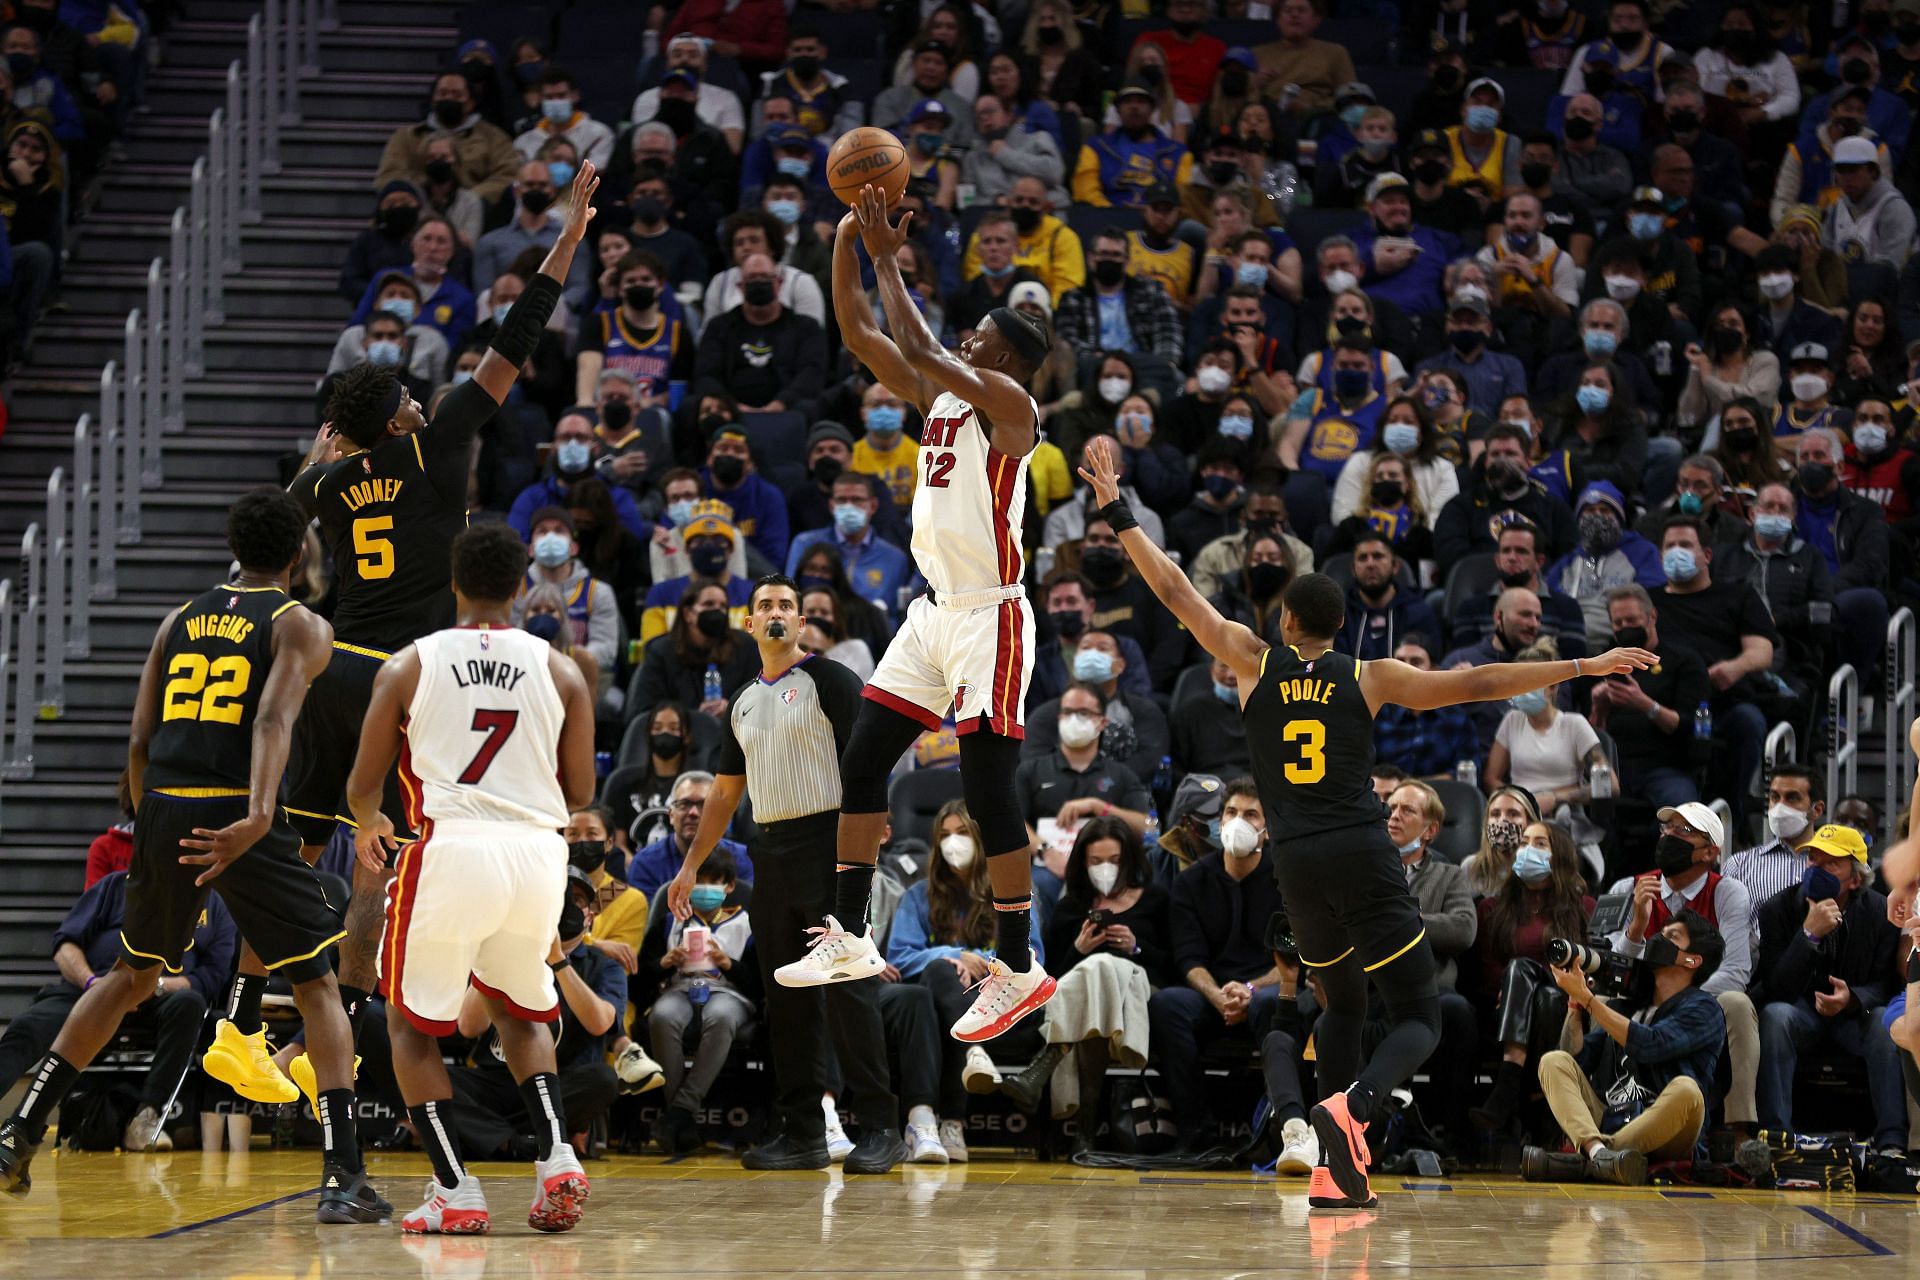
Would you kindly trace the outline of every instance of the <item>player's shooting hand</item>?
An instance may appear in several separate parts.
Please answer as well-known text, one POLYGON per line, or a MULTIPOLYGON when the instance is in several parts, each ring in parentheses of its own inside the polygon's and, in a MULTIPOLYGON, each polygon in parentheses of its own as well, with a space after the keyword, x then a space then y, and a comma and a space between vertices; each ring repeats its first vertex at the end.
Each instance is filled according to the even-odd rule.
POLYGON ((1093 438, 1087 450, 1087 459, 1091 464, 1091 470, 1085 464, 1077 469, 1079 475, 1093 490, 1097 500, 1103 506, 1119 498, 1119 475, 1116 455, 1118 446, 1109 437, 1102 436, 1093 438))
POLYGON ((912 212, 903 213, 897 225, 891 224, 879 190, 871 184, 863 187, 854 205, 862 228, 862 238, 870 256, 877 264, 883 257, 888 261, 893 261, 899 248, 908 241, 912 212))
POLYGON ((354 841, 358 863, 371 872, 383 872, 386 868, 390 852, 399 845, 391 820, 383 813, 378 813, 369 821, 361 823, 356 832, 354 841))
POLYGON ((184 838, 179 842, 183 848, 192 848, 203 852, 183 855, 178 859, 182 864, 204 866, 209 868, 195 879, 196 886, 203 886, 218 876, 234 861, 243 855, 271 828, 271 815, 250 815, 222 829, 193 828, 193 838, 184 838))
POLYGON ((595 212, 591 202, 599 184, 599 172, 591 161, 583 159, 571 187, 571 203, 566 221, 560 237, 576 245, 583 239, 595 212))
POLYGON ((1660 661, 1658 655, 1642 648, 1623 647, 1610 650, 1594 658, 1578 660, 1577 666, 1582 674, 1590 677, 1629 673, 1635 670, 1650 669, 1660 661))

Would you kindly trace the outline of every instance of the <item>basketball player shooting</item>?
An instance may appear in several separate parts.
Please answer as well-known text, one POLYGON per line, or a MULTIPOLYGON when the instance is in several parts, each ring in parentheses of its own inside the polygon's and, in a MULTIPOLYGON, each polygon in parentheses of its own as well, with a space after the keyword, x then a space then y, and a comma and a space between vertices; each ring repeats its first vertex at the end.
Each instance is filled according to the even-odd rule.
POLYGON ((1026 386, 1051 347, 1044 324, 1003 307, 990 312, 956 354, 943 349, 908 295, 895 256, 908 239, 911 214, 891 225, 879 192, 868 184, 837 228, 833 263, 833 298, 847 348, 884 385, 917 407, 924 418, 912 515, 914 560, 930 589, 910 605, 906 619, 865 689, 860 714, 841 760, 843 800, 838 835, 834 906, 807 955, 775 972, 783 986, 813 986, 877 976, 885 966, 866 924, 870 888, 886 818, 888 771, 922 731, 938 730, 951 709, 959 736, 964 798, 984 840, 997 920, 996 955, 972 1005, 951 1030, 956 1039, 976 1043, 1000 1035, 1051 997, 1055 983, 1033 959, 1030 944, 1031 848, 1013 789, 1032 663, 1034 621, 1022 582, 1024 563, 1019 537, 1024 515, 1027 463, 1037 439, 1038 412, 1026 386), (873 264, 892 339, 875 327, 861 288, 855 237, 863 241, 873 264))
POLYGON ((1311 1113, 1324 1161, 1309 1184, 1309 1205, 1327 1209, 1369 1208, 1376 1202, 1368 1183, 1365 1129, 1377 1103, 1424 1063, 1439 1039, 1439 1010, 1435 964, 1419 911, 1371 785, 1375 714, 1388 702, 1418 710, 1510 697, 1580 676, 1598 676, 1652 667, 1657 655, 1638 648, 1616 649, 1594 658, 1557 662, 1496 664, 1460 671, 1424 672, 1391 658, 1362 662, 1332 649, 1345 615, 1345 593, 1325 574, 1297 577, 1283 595, 1281 625, 1285 648, 1274 649, 1247 627, 1223 617, 1144 533, 1119 490, 1117 459, 1110 441, 1096 440, 1081 474, 1142 578, 1202 646, 1235 673, 1254 774, 1268 818, 1273 867, 1303 964, 1317 972, 1327 1005, 1315 1032, 1319 1086, 1325 1096, 1311 1113), (1362 1071, 1360 1061, 1369 982, 1381 993, 1389 1025, 1362 1071))

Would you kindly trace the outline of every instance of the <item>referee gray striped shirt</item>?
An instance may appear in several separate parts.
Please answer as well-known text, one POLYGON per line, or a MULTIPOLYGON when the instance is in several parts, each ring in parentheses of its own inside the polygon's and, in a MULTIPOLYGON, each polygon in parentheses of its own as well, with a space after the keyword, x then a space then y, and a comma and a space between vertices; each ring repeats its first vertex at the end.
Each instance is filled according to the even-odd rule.
POLYGON ((840 754, 853 729, 863 684, 850 670, 820 655, 805 657, 777 679, 769 680, 764 672, 740 688, 730 700, 716 774, 745 776, 756 822, 783 821, 841 808, 840 754))

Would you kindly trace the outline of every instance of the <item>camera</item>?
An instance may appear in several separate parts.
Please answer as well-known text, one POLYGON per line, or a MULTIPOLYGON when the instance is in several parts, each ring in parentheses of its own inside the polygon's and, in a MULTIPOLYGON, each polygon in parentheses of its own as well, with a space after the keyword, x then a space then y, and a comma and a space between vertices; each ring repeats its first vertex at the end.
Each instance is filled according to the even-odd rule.
POLYGON ((1584 943, 1562 938, 1550 938, 1547 944, 1547 961, 1553 968, 1576 969, 1585 974, 1596 994, 1619 997, 1634 993, 1636 981, 1644 967, 1638 959, 1617 954, 1608 944, 1609 936, 1623 927, 1631 912, 1631 894, 1608 894, 1599 899, 1589 922, 1589 940, 1584 943))
POLYGON ((1267 949, 1282 956, 1291 962, 1298 963, 1299 953, 1297 941, 1293 933, 1288 915, 1284 911, 1273 913, 1269 918, 1265 933, 1265 944, 1267 949))

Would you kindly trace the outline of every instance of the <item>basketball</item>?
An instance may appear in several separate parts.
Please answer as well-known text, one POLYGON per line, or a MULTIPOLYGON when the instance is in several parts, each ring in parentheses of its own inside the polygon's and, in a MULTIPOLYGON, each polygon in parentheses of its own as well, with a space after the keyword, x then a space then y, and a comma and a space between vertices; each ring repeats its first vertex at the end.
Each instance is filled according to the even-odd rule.
POLYGON ((904 145, 895 135, 881 128, 866 126, 853 129, 841 136, 830 149, 827 161, 828 182, 837 197, 850 206, 856 201, 862 187, 870 183, 878 189, 886 206, 890 209, 904 194, 910 172, 904 145))

